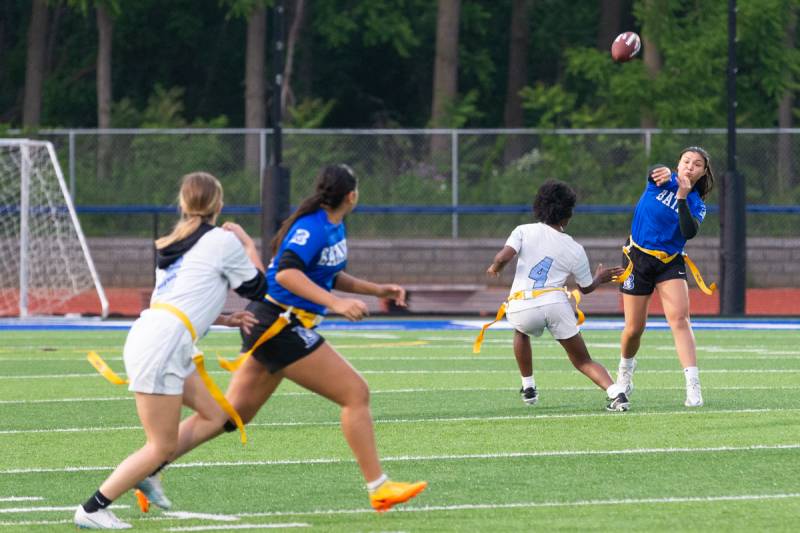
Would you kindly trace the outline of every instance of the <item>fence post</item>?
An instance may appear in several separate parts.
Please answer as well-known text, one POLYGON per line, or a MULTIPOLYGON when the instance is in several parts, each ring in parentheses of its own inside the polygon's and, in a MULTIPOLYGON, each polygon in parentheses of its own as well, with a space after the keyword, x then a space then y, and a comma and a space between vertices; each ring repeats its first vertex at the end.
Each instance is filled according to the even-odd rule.
POLYGON ((645 151, 647 158, 648 163, 651 155, 652 147, 652 131, 648 129, 649 130, 645 130, 645 151))
POLYGON ((459 197, 458 144, 458 132, 455 129, 451 131, 451 199, 453 210, 451 217, 452 231, 452 238, 456 240, 459 236, 459 216, 457 210, 459 203, 459 197))
POLYGON ((259 133, 259 176, 263 176, 266 165, 267 157, 266 153, 267 149, 266 142, 266 131, 262 128, 259 133))

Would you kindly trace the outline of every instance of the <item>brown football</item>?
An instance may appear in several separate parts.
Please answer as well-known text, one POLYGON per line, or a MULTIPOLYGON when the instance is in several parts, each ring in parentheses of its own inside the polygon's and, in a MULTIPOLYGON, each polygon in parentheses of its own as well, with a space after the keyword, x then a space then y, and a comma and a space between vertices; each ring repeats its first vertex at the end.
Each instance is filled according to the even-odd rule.
POLYGON ((641 47, 641 41, 639 36, 634 32, 629 31, 619 34, 614 40, 611 47, 611 55, 613 60, 620 63, 629 61, 630 60, 637 55, 641 47))

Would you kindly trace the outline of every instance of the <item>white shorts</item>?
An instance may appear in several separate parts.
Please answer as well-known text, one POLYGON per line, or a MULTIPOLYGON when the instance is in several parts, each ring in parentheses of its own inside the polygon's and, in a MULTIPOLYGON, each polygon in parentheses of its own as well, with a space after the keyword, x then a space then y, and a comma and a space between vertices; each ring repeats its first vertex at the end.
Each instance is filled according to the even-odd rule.
POLYGON ((537 337, 542 335, 544 328, 547 328, 556 340, 568 339, 578 334, 577 320, 572 305, 568 302, 560 302, 536 307, 530 307, 507 312, 508 322, 517 330, 523 333, 537 337))
POLYGON ((126 339, 123 355, 130 391, 152 394, 183 395, 184 380, 196 369, 192 357, 199 352, 194 345, 190 334, 180 320, 167 312, 159 310, 146 310, 134 323, 126 339))

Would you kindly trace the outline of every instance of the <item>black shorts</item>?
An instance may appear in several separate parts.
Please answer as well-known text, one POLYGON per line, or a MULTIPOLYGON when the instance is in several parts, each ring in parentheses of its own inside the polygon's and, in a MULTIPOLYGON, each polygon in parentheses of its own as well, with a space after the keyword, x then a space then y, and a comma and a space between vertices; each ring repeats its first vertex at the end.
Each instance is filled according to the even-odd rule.
MULTIPOLYGON (((324 343, 325 339, 313 329, 305 328, 293 314, 290 321, 277 335, 258 347, 252 355, 258 361, 265 366, 270 373, 275 373, 311 353, 324 343)), ((270 327, 284 310, 278 306, 266 301, 251 301, 246 309, 256 316, 258 323, 251 331, 249 335, 242 333, 242 353, 247 352, 255 343, 265 330, 270 327)))
MULTIPOLYGON (((680 279, 687 280, 685 262, 682 254, 679 254, 668 263, 664 263, 660 260, 631 246, 630 256, 635 266, 631 274, 620 287, 620 291, 625 294, 636 295, 648 295, 652 294, 656 285, 661 282, 672 279, 680 279)), ((627 267, 628 261, 623 253, 623 268, 627 267)))

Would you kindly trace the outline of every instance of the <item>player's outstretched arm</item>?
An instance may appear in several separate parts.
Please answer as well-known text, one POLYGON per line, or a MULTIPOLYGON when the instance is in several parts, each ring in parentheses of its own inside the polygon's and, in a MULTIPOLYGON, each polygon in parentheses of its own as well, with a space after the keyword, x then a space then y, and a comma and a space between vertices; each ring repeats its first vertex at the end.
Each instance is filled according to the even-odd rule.
POLYGON ((381 298, 385 298, 393 300, 398 307, 406 307, 406 291, 402 286, 395 284, 379 284, 355 277, 344 272, 340 272, 337 276, 334 288, 341 291, 357 294, 371 295, 381 298))
POLYGON ((279 271, 275 277, 276 281, 286 289, 302 298, 326 307, 336 313, 345 316, 348 320, 355 321, 359 320, 368 314, 366 304, 360 300, 352 298, 339 298, 329 292, 315 283, 301 270, 294 268, 288 268, 279 271))
POLYGON ((582 294, 588 294, 594 291, 601 284, 609 282, 616 277, 622 274, 624 270, 621 266, 617 266, 609 268, 604 268, 602 263, 597 266, 592 283, 586 287, 578 287, 582 294))
POLYGON ((497 253, 492 264, 486 269, 486 274, 493 277, 497 277, 508 262, 512 260, 517 253, 515 249, 509 246, 504 246, 504 248, 497 253))

